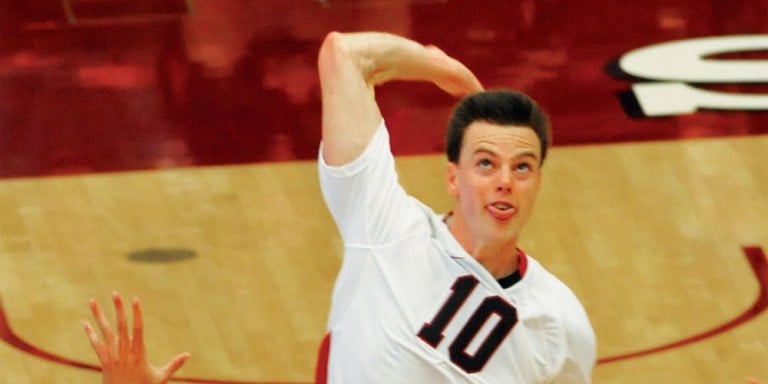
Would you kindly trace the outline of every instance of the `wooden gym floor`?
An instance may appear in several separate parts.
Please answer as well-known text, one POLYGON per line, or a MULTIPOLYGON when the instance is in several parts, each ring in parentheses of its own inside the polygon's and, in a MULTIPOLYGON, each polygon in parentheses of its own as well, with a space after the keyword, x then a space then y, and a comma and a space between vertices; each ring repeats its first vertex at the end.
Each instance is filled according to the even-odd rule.
MULTIPOLYGON (((626 51, 656 42, 705 35, 768 33, 768 23, 759 17, 761 1, 744 1, 735 6, 685 1, 674 7, 652 2, 640 12, 606 1, 600 12, 557 2, 497 2, 483 10, 466 1, 363 2, 327 1, 139 1, 143 12, 134 15, 118 1, 69 1, 46 6, 3 2, 0 66, 0 374, 3 383, 98 383, 95 359, 80 324, 90 316, 86 301, 92 296, 107 307, 112 290, 143 299, 148 350, 156 364, 182 350, 193 353, 175 381, 210 383, 310 383, 341 254, 339 237, 320 196, 315 159, 319 129, 319 104, 313 59, 321 37, 329 30, 380 29, 412 36, 465 59, 486 85, 526 89, 551 112, 556 144, 544 167, 544 182, 535 213, 523 234, 522 247, 567 283, 582 300, 596 329, 600 361, 594 373, 594 383, 745 383, 748 376, 768 382, 768 111, 708 111, 657 118, 631 116, 616 96, 630 87, 632 78, 613 76, 610 65, 626 51), (605 19, 635 20, 635 25, 606 27, 605 19)), ((440 212, 451 206, 444 186, 445 160, 440 153, 443 122, 454 101, 425 85, 393 84, 378 93, 391 129, 402 182, 407 190, 440 212)))

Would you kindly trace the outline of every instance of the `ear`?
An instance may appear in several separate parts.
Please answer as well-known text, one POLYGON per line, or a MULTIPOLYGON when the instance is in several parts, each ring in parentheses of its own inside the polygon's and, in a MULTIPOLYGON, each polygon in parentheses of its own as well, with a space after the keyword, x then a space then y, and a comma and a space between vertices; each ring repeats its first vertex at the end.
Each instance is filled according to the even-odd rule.
POLYGON ((458 197, 458 166, 455 162, 448 161, 446 183, 448 193, 453 197, 456 198, 458 197))

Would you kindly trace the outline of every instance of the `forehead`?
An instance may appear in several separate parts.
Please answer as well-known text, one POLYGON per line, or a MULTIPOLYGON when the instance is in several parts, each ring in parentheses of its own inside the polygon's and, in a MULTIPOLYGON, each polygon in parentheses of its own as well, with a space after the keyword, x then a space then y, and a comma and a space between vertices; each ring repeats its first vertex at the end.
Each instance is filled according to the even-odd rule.
POLYGON ((469 125, 464 134, 461 152, 471 154, 481 150, 487 150, 499 154, 508 154, 513 155, 521 151, 532 151, 537 157, 541 157, 541 148, 540 141, 536 133, 531 127, 524 125, 503 125, 482 121, 476 121, 469 125))

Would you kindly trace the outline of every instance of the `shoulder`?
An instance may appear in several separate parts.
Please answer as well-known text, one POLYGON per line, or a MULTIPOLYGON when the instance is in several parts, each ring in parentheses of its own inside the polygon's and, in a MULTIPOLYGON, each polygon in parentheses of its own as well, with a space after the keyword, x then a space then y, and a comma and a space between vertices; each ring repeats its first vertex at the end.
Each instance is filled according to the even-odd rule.
POLYGON ((547 303, 553 307, 565 312, 576 312, 586 318, 586 314, 581 301, 571 288, 555 275, 546 269, 543 265, 533 258, 528 256, 528 268, 526 272, 526 284, 542 302, 547 303))
POLYGON ((318 153, 318 163, 321 173, 327 173, 332 176, 348 176, 356 173, 364 168, 367 163, 373 162, 387 154, 391 154, 389 150, 389 142, 390 138, 385 121, 382 119, 370 140, 366 145, 364 149, 358 156, 343 164, 332 164, 328 162, 325 156, 324 149, 326 145, 325 141, 321 141, 318 153))

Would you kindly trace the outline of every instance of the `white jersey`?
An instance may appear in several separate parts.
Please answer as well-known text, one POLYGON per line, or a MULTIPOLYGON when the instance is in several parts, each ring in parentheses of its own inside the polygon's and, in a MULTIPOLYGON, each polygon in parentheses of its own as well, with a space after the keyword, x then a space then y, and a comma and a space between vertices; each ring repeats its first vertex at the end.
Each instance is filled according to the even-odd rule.
POLYGON ((386 128, 383 121, 363 154, 351 163, 338 167, 327 166, 320 155, 319 167, 324 198, 337 224, 345 246, 344 260, 335 285, 329 321, 330 349, 327 370, 327 383, 521 383, 589 383, 596 357, 595 336, 584 309, 572 291, 533 259, 526 256, 527 267, 522 279, 506 289, 456 241, 439 215, 406 193, 398 181, 386 128))

